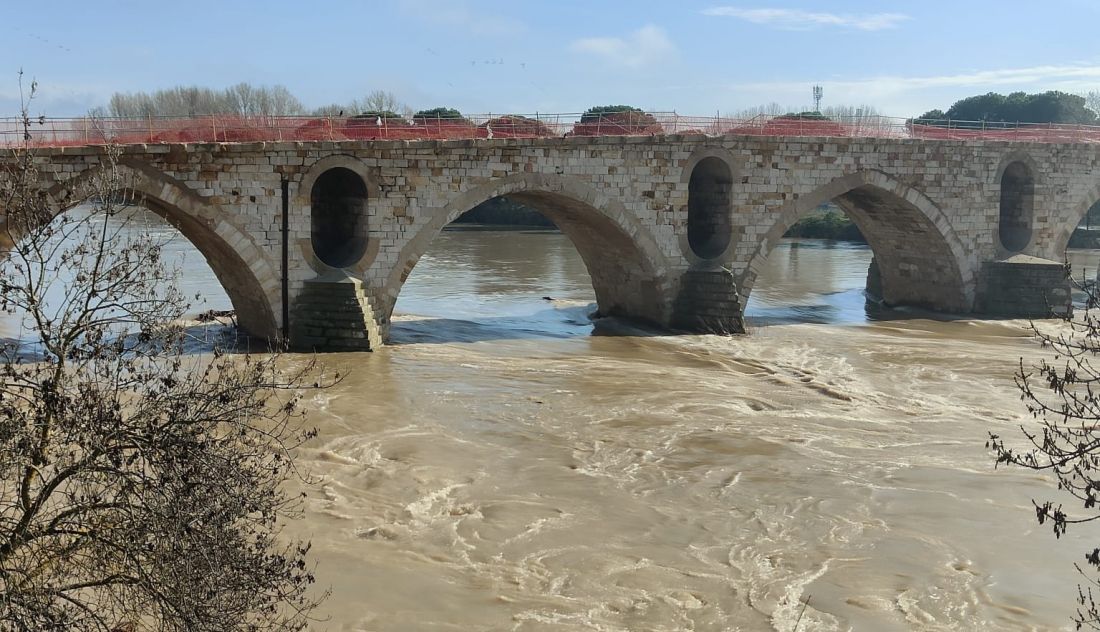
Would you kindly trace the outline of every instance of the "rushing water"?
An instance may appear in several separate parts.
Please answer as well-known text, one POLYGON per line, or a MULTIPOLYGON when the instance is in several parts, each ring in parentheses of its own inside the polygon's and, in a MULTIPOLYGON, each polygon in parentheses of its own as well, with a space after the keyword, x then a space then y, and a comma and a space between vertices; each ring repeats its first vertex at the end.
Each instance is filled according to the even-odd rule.
POLYGON ((1018 472, 994 471, 983 444, 988 430, 1010 433, 1024 417, 1010 377, 1019 356, 1038 352, 1021 322, 930 319, 914 313, 866 313, 861 290, 871 253, 863 247, 805 242, 783 244, 770 259, 748 308, 753 330, 748 337, 656 336, 615 323, 597 328, 624 335, 597 336, 585 316, 595 308, 583 265, 565 237, 554 233, 447 232, 411 275, 399 302, 392 345, 375 354, 325 358, 355 371, 347 384, 313 398, 323 437, 307 456, 325 482, 297 531, 315 539, 319 575, 334 588, 325 628, 336 630, 778 630, 988 630, 1068 628, 1076 579, 1072 565, 1089 546, 1087 527, 1059 540, 1035 524, 1029 498, 1046 493, 1050 481, 1018 472))
MULTIPOLYGON (((303 452, 304 464, 320 479, 302 520, 289 524, 289 533, 313 539, 317 579, 332 590, 316 630, 404 631, 417 630, 746 630, 1069 630, 1077 578, 1071 565, 1093 546, 1096 530, 1080 526, 1058 541, 1034 520, 1030 499, 1048 494, 1050 480, 1016 471, 995 471, 983 444, 988 430, 1010 434, 1026 419, 1011 377, 1019 358, 1040 353, 1021 322, 931 318, 916 312, 867 311, 861 291, 871 254, 865 247, 808 241, 783 243, 771 256, 748 305, 751 333, 746 336, 659 336, 611 320, 591 325, 594 298, 583 264, 566 238, 555 232, 445 231, 417 266, 401 294, 390 345, 374 353, 324 355, 326 365, 351 371, 345 381, 306 400, 321 436, 303 452)), ((211 286, 210 272, 193 252, 184 266, 187 287, 211 286)), ((1094 265, 1094 252, 1073 252, 1076 265, 1094 265)), ((224 296, 213 298, 209 307, 224 308, 224 296)))

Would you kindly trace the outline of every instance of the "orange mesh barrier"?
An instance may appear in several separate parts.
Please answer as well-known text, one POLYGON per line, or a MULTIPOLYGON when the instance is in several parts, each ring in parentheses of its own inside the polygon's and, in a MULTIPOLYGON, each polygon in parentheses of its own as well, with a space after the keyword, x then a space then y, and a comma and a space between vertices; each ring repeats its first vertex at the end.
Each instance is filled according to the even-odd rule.
POLYGON ((24 146, 54 147, 115 144, 196 143, 229 143, 286 141, 339 141, 501 139, 585 136, 646 136, 664 134, 699 134, 727 136, 908 138, 947 141, 1012 141, 1049 143, 1100 142, 1100 126, 952 121, 919 121, 879 116, 869 116, 847 119, 825 119, 810 117, 758 117, 751 119, 682 116, 672 113, 640 113, 635 112, 585 116, 579 114, 495 115, 469 116, 459 119, 388 119, 365 117, 249 117, 224 115, 183 118, 35 118, 26 134, 18 118, 0 119, 0 146, 24 146))

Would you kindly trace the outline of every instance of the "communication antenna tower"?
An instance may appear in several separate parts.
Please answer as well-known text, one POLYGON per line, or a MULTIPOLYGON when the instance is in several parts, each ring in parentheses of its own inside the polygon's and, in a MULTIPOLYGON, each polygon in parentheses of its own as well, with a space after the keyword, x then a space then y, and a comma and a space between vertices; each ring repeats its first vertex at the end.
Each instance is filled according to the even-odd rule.
POLYGON ((815 85, 813 88, 813 95, 815 107, 814 110, 816 112, 820 112, 820 104, 823 97, 823 87, 819 85, 815 85))

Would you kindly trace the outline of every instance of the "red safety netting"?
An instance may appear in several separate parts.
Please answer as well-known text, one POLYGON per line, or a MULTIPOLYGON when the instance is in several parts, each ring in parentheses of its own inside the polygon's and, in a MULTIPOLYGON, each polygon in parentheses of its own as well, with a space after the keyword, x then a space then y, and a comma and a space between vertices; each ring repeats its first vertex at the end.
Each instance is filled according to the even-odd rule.
POLYGON ((1055 143, 1080 142, 1100 142, 1100 126, 952 121, 923 121, 877 116, 830 119, 815 117, 782 116, 745 119, 683 116, 672 113, 619 112, 600 115, 559 114, 466 116, 462 118, 300 117, 244 116, 219 115, 182 118, 35 118, 27 132, 17 118, 0 119, 0 146, 30 145, 44 147, 126 144, 287 141, 344 141, 542 138, 580 136, 644 136, 666 134, 742 135, 780 137, 908 138, 947 141, 1009 141, 1055 143))

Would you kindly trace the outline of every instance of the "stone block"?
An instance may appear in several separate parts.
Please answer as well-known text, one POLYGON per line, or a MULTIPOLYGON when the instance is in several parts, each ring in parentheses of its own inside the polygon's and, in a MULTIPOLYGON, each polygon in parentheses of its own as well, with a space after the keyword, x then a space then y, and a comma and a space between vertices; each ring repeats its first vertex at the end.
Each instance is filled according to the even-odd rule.
POLYGON ((1017 255, 1004 260, 983 263, 979 276, 978 297, 976 311, 985 315, 1016 318, 1048 318, 1065 316, 1071 313, 1072 307, 1068 270, 1063 263, 1023 255, 1017 255))

